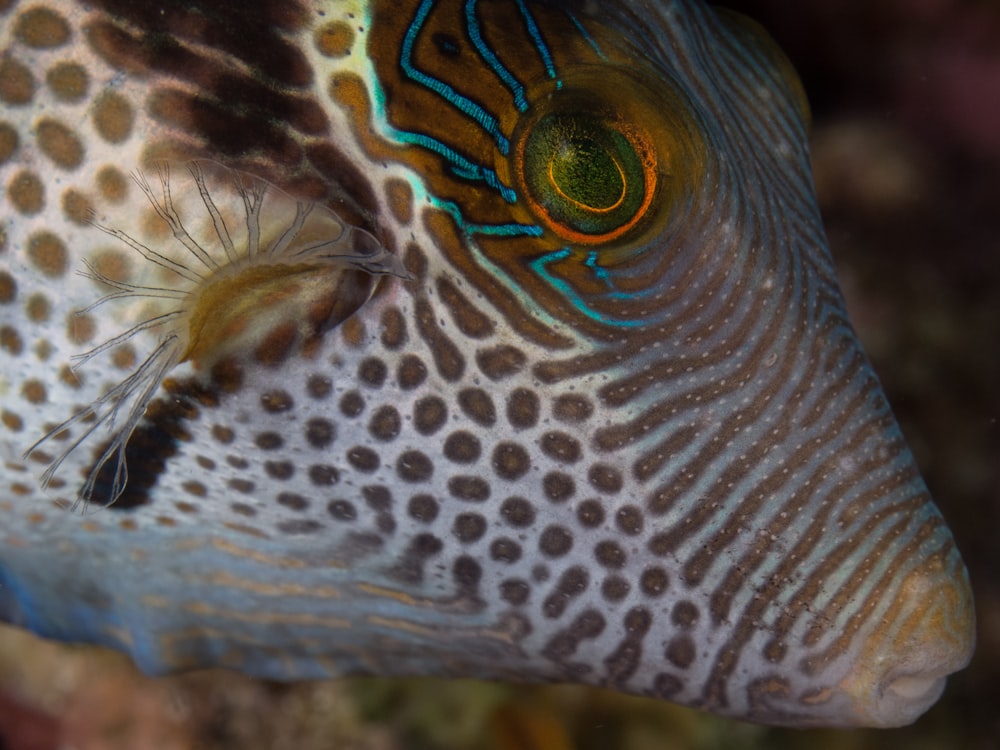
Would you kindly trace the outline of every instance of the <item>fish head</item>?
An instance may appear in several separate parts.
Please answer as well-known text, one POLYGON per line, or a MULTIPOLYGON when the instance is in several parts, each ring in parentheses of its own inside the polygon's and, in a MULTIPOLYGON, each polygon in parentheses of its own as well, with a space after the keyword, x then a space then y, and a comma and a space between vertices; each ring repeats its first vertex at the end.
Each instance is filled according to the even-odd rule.
POLYGON ((256 4, 238 17, 214 2, 159 8, 112 2, 16 5, 4 26, 0 181, 5 187, 5 247, 0 259, 4 479, 0 617, 47 636, 116 646, 151 674, 218 665, 284 681, 362 673, 577 682, 662 698, 750 721, 798 726, 896 726, 916 719, 971 656, 975 615, 966 571, 847 318, 814 196, 807 149, 808 105, 788 62, 754 24, 696 3, 424 3, 256 4))

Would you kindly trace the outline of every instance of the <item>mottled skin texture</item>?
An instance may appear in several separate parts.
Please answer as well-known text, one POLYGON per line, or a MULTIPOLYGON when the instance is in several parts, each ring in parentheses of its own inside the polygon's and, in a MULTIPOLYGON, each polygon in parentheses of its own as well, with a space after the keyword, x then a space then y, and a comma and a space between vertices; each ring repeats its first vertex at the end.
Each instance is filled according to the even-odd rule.
MULTIPOLYGON (((798 725, 892 725, 911 721, 939 695, 945 675, 967 663, 972 647, 972 604, 962 560, 928 495, 844 313, 811 193, 802 94, 781 55, 748 23, 689 3, 584 9, 497 3, 379 7, 259 5, 237 14, 219 3, 166 9, 110 2, 99 7, 25 5, 5 11, 0 125, 5 232, 0 281, 4 538, 0 559, 0 616, 48 636, 116 645, 153 673, 219 663, 281 680, 362 672, 581 681, 664 698, 756 721, 798 725), (98 507, 113 495, 114 460, 94 473, 105 446, 99 434, 66 453, 85 428, 77 423, 21 456, 37 440, 123 379, 163 340, 164 328, 142 331, 71 373, 70 359, 161 311, 162 299, 113 300, 77 316, 108 289, 72 273, 84 263, 122 283, 172 290, 183 280, 127 246, 125 237, 189 269, 202 261, 170 232, 126 173, 170 161, 178 218, 190 232, 218 206, 229 227, 247 222, 244 194, 223 188, 204 200, 184 171, 192 158, 208 158, 331 209, 340 221, 371 232, 407 269, 374 279, 375 295, 351 317, 308 328, 253 312, 254 343, 200 371, 187 362, 169 373, 127 446, 128 484, 112 506, 82 518, 64 510, 79 498, 98 507), (569 158, 539 132, 568 132, 569 158), (64 453, 65 460, 44 490, 37 477, 64 453), (590 192, 595 168, 601 184, 623 187, 590 192)), ((224 239, 209 236, 200 246, 225 263, 224 239)), ((249 309, 273 309, 262 296, 249 309)))

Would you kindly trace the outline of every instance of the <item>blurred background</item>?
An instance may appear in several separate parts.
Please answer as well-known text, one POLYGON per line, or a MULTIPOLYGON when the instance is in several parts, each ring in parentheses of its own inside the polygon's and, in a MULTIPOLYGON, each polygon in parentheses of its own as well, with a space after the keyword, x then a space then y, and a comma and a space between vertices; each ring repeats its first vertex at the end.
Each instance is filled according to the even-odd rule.
POLYGON ((779 730, 719 719, 670 705, 581 688, 507 686, 464 681, 360 679, 290 686, 270 684, 216 671, 162 680, 142 679, 122 656, 93 649, 51 645, 9 629, 0 629, 0 750, 97 750, 321 748, 368 750, 722 750, 767 749, 852 750, 882 748, 1000 750, 1000 364, 1000 4, 995 0, 821 0, 746 0, 728 5, 758 20, 778 40, 800 73, 812 104, 814 165, 820 201, 851 314, 936 499, 953 530, 971 573, 978 611, 979 645, 972 666, 951 679, 942 701, 913 726, 902 730, 842 732, 779 730))

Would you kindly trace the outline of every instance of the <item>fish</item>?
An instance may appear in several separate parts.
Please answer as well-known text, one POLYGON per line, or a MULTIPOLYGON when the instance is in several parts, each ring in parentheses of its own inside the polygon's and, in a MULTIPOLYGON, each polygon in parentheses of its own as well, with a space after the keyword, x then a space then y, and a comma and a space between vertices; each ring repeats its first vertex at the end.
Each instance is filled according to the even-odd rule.
POLYGON ((809 102, 789 61, 754 21, 694 0, 588 3, 521 0, 153 3, 52 0, 7 6, 0 34, 0 179, 3 207, 0 241, 0 619, 49 638, 114 647, 151 675, 215 666, 286 682, 356 674, 423 675, 596 685, 758 723, 805 727, 900 726, 917 720, 974 653, 975 612, 967 572, 848 319, 816 203, 808 156, 809 102))

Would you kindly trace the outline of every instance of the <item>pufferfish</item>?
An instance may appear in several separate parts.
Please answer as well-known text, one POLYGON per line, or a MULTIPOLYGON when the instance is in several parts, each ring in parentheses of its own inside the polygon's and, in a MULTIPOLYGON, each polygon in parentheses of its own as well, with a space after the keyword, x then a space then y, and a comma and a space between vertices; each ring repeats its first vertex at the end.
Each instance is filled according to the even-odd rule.
POLYGON ((27 0, 0 9, 0 173, 3 231, 0 253, 0 489, 0 618, 49 637, 114 646, 151 674, 218 665, 282 681, 366 673, 585 683, 668 700, 740 719, 792 726, 895 726, 914 721, 973 652, 974 613, 968 577, 949 530, 930 498, 846 314, 814 199, 807 152, 807 101, 788 62, 755 23, 693 0, 588 3, 502 0, 178 2, 27 0))

